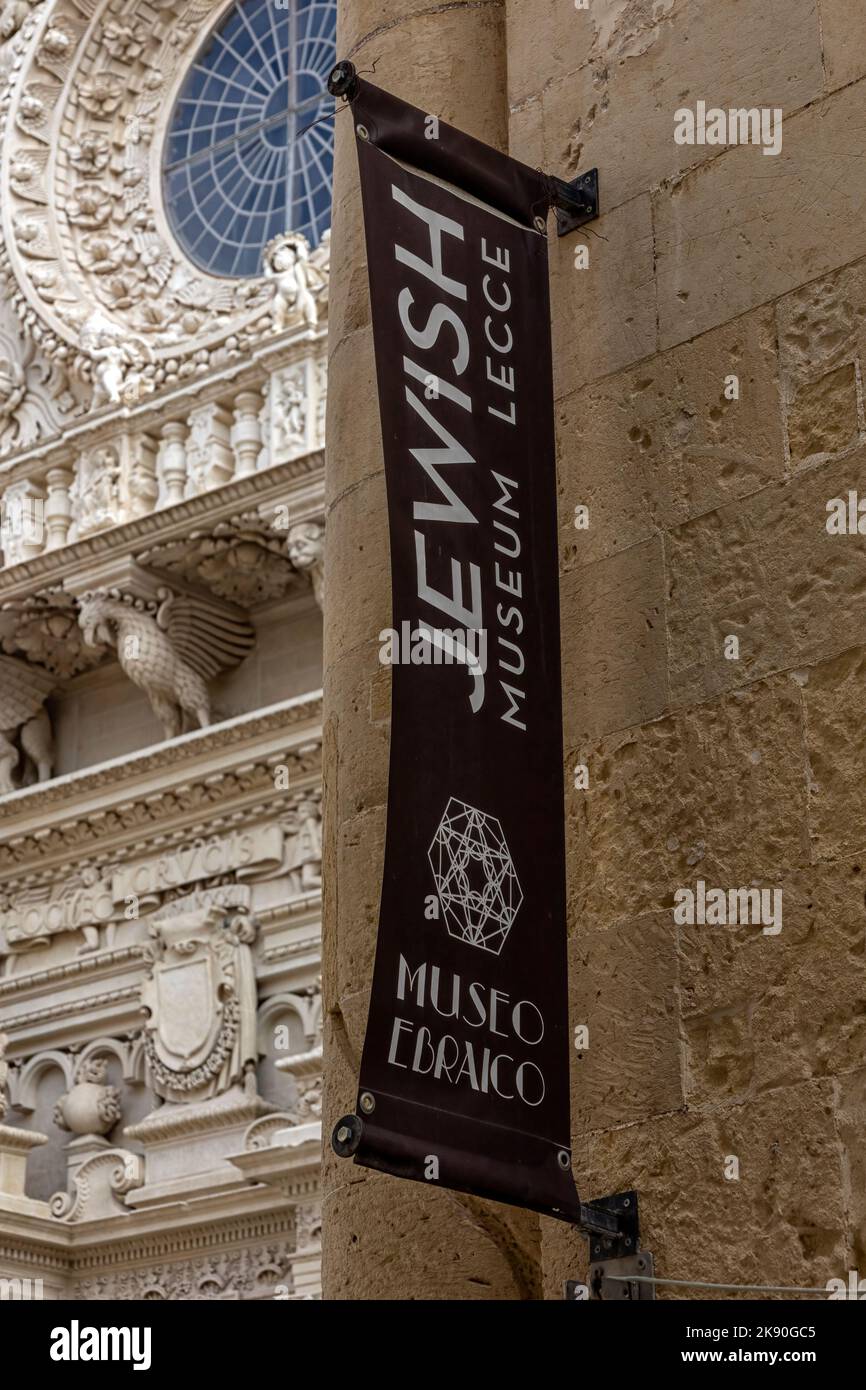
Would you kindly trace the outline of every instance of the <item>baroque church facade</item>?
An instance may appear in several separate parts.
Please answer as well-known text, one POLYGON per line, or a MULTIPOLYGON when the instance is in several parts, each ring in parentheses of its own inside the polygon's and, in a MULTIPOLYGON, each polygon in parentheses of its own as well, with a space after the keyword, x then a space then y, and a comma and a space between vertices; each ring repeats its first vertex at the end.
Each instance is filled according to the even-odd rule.
POLYGON ((30 1281, 38 1296, 73 1299, 301 1299, 319 1296, 321 1107, 321 720, 326 354, 333 104, 322 93, 335 50, 332 0, 4 0, 0 9, 0 500, 0 1279, 30 1281))

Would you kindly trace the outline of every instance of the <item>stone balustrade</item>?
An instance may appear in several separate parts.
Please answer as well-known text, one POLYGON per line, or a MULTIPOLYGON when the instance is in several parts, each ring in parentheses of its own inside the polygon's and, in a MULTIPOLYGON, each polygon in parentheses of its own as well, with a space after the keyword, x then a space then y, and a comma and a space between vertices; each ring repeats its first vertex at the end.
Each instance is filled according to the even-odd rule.
POLYGON ((190 387, 144 399, 139 405, 102 412, 97 423, 91 418, 7 465, 5 488, 0 477, 0 542, 6 568, 137 518, 324 447, 325 389, 324 336, 309 334, 302 355, 255 360, 229 377, 207 378, 190 387))

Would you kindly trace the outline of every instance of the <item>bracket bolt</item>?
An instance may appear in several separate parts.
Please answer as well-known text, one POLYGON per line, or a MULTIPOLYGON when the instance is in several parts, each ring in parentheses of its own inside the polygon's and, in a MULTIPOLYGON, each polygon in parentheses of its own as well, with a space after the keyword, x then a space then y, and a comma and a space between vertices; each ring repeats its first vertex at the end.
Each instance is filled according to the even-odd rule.
POLYGON ((345 1125, 337 1127, 336 1136, 339 1142, 344 1143, 350 1138, 350 1130, 345 1125))

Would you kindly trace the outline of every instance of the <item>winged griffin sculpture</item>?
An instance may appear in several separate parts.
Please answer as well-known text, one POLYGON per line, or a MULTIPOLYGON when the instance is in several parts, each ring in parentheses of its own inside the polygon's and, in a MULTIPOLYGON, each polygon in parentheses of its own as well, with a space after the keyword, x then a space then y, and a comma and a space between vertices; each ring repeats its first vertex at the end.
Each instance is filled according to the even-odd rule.
POLYGON ((182 732, 185 714, 201 728, 211 723, 211 704, 206 682, 222 670, 240 663, 254 645, 254 631, 240 612, 188 594, 177 595, 161 587, 155 604, 133 599, 118 590, 97 590, 83 594, 79 602, 79 621, 86 644, 115 646, 123 673, 144 691, 169 740, 182 732))
POLYGON ((56 684, 56 679, 41 668, 3 655, 0 659, 0 795, 16 790, 14 773, 20 762, 19 779, 23 783, 29 761, 41 783, 52 777, 53 751, 52 733, 49 717, 43 706, 46 699, 56 684))

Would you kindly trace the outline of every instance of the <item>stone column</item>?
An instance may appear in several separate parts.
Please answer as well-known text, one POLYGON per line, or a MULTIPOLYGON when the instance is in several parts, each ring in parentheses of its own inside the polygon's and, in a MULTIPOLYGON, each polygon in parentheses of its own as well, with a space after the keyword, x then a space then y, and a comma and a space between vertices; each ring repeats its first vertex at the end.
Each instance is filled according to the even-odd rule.
MULTIPOLYGON (((350 114, 336 116, 336 155, 330 307, 326 490, 326 567, 330 598, 325 613, 325 710, 324 755, 325 815, 324 886, 325 1100, 323 1194, 323 1282, 325 1298, 474 1299, 528 1298, 536 1295, 537 1218, 514 1209, 372 1173, 332 1154, 329 1141, 333 1120, 354 1106, 375 942, 385 820, 390 680, 377 658, 379 630, 389 625, 391 608, 386 503, 356 153, 350 114)), ((338 29, 338 57, 351 59, 362 71, 376 61, 375 82, 493 145, 504 148, 507 120, 503 13, 501 3, 457 3, 432 9, 417 0, 394 0, 383 29, 380 7, 369 0, 342 0, 338 29)))
POLYGON ((232 432, 232 442, 235 453, 235 477, 243 477, 255 472, 263 444, 260 417, 262 406, 261 394, 256 390, 239 392, 234 403, 234 417, 235 421, 232 432))
POLYGON ((183 501, 187 474, 186 440, 189 431, 184 423, 172 421, 163 426, 161 433, 163 442, 159 464, 165 494, 162 505, 173 506, 183 501))
POLYGON ((66 545, 72 518, 72 508, 69 494, 74 478, 74 473, 69 461, 52 467, 46 473, 47 492, 48 494, 45 506, 46 550, 50 551, 66 545))

